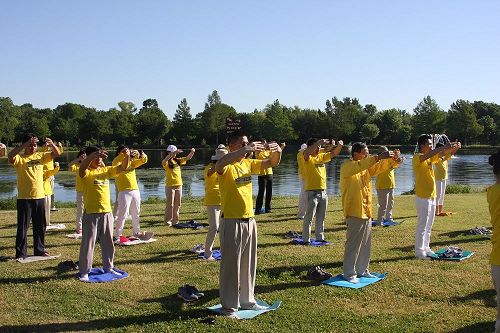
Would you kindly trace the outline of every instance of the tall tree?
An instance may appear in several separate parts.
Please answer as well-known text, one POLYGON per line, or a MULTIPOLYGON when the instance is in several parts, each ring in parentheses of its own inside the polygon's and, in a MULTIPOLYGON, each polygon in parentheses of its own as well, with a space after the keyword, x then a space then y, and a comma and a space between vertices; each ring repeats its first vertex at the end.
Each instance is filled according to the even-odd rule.
POLYGON ((189 144, 194 138, 195 127, 195 123, 191 114, 191 110, 187 102, 186 98, 183 98, 177 108, 174 116, 172 129, 170 132, 170 137, 175 137, 176 141, 178 141, 184 144, 189 144))
POLYGON ((137 114, 135 124, 135 132, 139 141, 143 143, 153 143, 160 144, 160 141, 163 137, 170 129, 172 125, 170 121, 163 111, 158 106, 158 102, 154 99, 148 99, 143 102, 143 106, 137 114))
POLYGON ((288 141, 293 140, 297 138, 295 131, 293 130, 292 123, 285 110, 286 108, 280 104, 279 100, 275 100, 273 104, 267 105, 264 110, 266 115, 264 125, 265 132, 263 133, 265 138, 268 139, 283 141, 288 141))
POLYGON ((427 95, 417 106, 413 111, 414 113, 413 118, 413 126, 414 132, 413 134, 415 138, 424 133, 438 133, 440 134, 444 132, 446 124, 446 112, 441 109, 434 99, 427 95))
POLYGON ((458 100, 452 104, 448 113, 447 120, 447 126, 449 130, 449 134, 450 138, 455 138, 461 140, 466 145, 483 133, 483 126, 478 123, 474 109, 470 102, 462 100, 458 100))

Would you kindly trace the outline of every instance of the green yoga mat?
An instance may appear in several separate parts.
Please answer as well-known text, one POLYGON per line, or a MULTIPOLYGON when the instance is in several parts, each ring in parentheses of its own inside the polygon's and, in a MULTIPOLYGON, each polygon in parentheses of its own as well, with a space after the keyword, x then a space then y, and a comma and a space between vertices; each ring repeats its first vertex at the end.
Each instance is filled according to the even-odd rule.
POLYGON ((436 254, 434 255, 429 255, 427 256, 434 260, 442 260, 457 261, 461 261, 470 258, 474 253, 475 252, 469 251, 463 251, 461 257, 452 258, 448 258, 440 257, 438 256, 446 251, 446 249, 440 249, 434 253, 436 254))

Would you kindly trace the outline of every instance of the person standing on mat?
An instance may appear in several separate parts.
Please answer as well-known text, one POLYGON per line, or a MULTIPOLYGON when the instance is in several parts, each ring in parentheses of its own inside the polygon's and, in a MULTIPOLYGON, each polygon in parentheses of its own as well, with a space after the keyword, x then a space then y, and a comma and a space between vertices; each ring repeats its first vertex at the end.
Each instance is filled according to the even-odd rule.
MULTIPOLYGON (((116 210, 115 237, 119 239, 122 235, 125 222, 130 210, 132 220, 133 236, 143 240, 149 240, 154 234, 150 232, 141 232, 140 227, 140 210, 141 198, 136 176, 135 169, 147 163, 148 159, 147 155, 143 151, 130 150, 131 160, 124 172, 119 174, 115 178, 115 183, 117 191, 117 199, 115 204, 116 210)), ((113 167, 120 165, 125 157, 124 150, 129 148, 124 145, 117 146, 116 156, 112 162, 113 167)))
POLYGON ((343 141, 339 140, 338 144, 335 148, 335 141, 332 140, 312 138, 307 141, 307 147, 303 152, 304 163, 303 164, 304 186, 306 193, 306 212, 304 216, 302 238, 304 244, 310 244, 311 225, 313 217, 316 219, 315 232, 316 241, 325 242, 324 235, 324 222, 326 214, 328 201, 326 190, 326 170, 325 163, 330 162, 333 157, 339 154, 343 146, 343 141), (324 152, 319 152, 322 146, 328 149, 324 152))
POLYGON ((8 157, 9 163, 16 169, 17 177, 17 188, 18 192, 17 201, 17 215, 16 252, 15 259, 27 257, 27 232, 30 218, 33 226, 34 256, 48 256, 45 247, 45 230, 46 226, 45 207, 45 198, 43 182, 43 165, 47 163, 60 155, 59 149, 50 138, 45 138, 45 144, 53 149, 51 152, 37 152, 39 139, 31 133, 24 136, 22 145, 16 147, 9 152, 8 157))
POLYGON ((299 199, 297 217, 299 219, 304 219, 304 218, 306 211, 307 200, 304 185, 304 179, 303 170, 304 158, 303 151, 307 148, 307 144, 303 143, 300 148, 297 154, 296 158, 297 160, 298 174, 301 185, 299 197, 299 199))
POLYGON ((89 282, 89 276, 92 266, 95 242, 98 238, 101 247, 103 268, 105 272, 111 273, 117 275, 122 275, 113 269, 114 252, 113 235, 113 228, 114 218, 112 212, 110 200, 109 179, 114 177, 118 174, 126 171, 130 161, 130 151, 126 148, 121 152, 124 156, 120 165, 116 166, 104 166, 102 160, 108 156, 107 152, 95 146, 85 148, 86 157, 82 162, 79 169, 79 175, 82 179, 84 204, 85 208, 82 224, 82 239, 80 248, 79 265, 80 280, 83 282, 89 282))
MULTIPOLYGON (((273 171, 271 167, 269 168, 261 169, 258 179, 258 192, 256 200, 255 209, 255 215, 261 214, 264 196, 265 192, 265 206, 264 213, 271 213, 272 186, 273 180, 273 171)), ((255 152, 255 158, 260 160, 264 160, 269 158, 272 153, 268 148, 269 148, 267 141, 263 138, 261 141, 265 148, 263 151, 255 152)))
POLYGON ((487 189, 487 200, 489 208, 489 212, 491 217, 492 233, 491 241, 492 243, 492 250, 490 256, 491 273, 494 287, 497 294, 497 314, 495 326, 495 332, 500 333, 500 301, 499 297, 500 293, 500 149, 497 153, 489 157, 489 164, 493 166, 493 172, 496 178, 496 183, 487 189))
POLYGON ((376 277, 368 271, 371 252, 372 184, 372 177, 382 172, 389 170, 396 164, 399 157, 399 151, 393 152, 388 150, 371 157, 365 143, 357 142, 352 145, 351 150, 351 159, 342 163, 340 170, 340 187, 343 211, 347 227, 343 266, 343 278, 350 283, 359 283, 359 277, 366 277, 371 278, 376 277))
POLYGON ((252 197, 252 183, 251 178, 252 174, 259 174, 262 168, 274 167, 278 165, 281 159, 281 148, 276 142, 269 143, 269 149, 272 153, 269 159, 263 160, 249 159, 244 157, 250 156, 252 152, 264 150, 264 146, 259 142, 249 143, 247 137, 238 131, 230 134, 228 140, 230 153, 222 157, 216 164, 216 170, 218 177, 221 196, 222 216, 220 224, 221 261, 220 270, 220 295, 223 315, 233 318, 237 318, 235 313, 239 308, 257 310, 264 309, 255 302, 254 292, 257 257, 257 227, 254 217, 252 197))
POLYGON ((210 261, 215 260, 212 255, 214 251, 212 251, 216 235, 219 229, 219 225, 221 210, 221 194, 220 196, 218 177, 215 168, 216 162, 222 158, 228 152, 223 144, 219 145, 211 159, 211 163, 205 167, 204 173, 205 187, 205 193, 204 202, 207 209, 207 213, 209 225, 204 248, 205 249, 204 256, 205 259, 210 261))
POLYGON ((430 249, 430 239, 432 226, 434 221, 436 206, 436 188, 434 172, 432 165, 439 162, 439 157, 444 155, 461 144, 459 142, 449 143, 437 148, 433 148, 432 140, 432 136, 428 134, 421 134, 417 141, 417 146, 418 152, 414 154, 412 163, 415 180, 416 210, 417 210, 417 224, 415 240, 415 254, 418 259, 429 260, 431 259, 427 256, 436 254, 430 249))
POLYGON ((82 219, 84 210, 83 195, 83 189, 82 180, 79 175, 79 170, 81 163, 86 157, 85 151, 81 150, 78 154, 76 159, 71 161, 68 166, 68 170, 76 174, 76 214, 75 229, 76 233, 81 235, 82 231, 82 219))
POLYGON ((176 225, 179 221, 179 214, 182 198, 182 184, 183 186, 181 171, 181 166, 184 166, 193 156, 195 152, 195 148, 192 148, 187 156, 183 157, 177 157, 177 154, 182 153, 182 150, 178 150, 175 145, 169 145, 167 148, 167 156, 163 159, 162 164, 163 167, 166 172, 166 202, 164 223, 169 226, 176 225))
MULTIPOLYGON (((394 196, 395 180, 394 169, 396 169, 401 161, 401 159, 394 163, 390 169, 380 173, 376 177, 376 187, 379 209, 378 207, 377 225, 383 226, 384 221, 393 222, 392 216, 392 212, 394 203, 394 196)), ((386 146, 380 146, 378 152, 380 154, 389 150, 386 146)))
MULTIPOLYGON (((439 161, 434 165, 434 170, 436 182, 436 211, 435 216, 447 216, 451 214, 443 211, 444 199, 446 190, 446 186, 448 177, 448 161, 457 151, 461 146, 457 145, 444 155, 439 157, 439 161)), ((440 142, 436 144, 436 149, 444 145, 444 143, 440 142)))

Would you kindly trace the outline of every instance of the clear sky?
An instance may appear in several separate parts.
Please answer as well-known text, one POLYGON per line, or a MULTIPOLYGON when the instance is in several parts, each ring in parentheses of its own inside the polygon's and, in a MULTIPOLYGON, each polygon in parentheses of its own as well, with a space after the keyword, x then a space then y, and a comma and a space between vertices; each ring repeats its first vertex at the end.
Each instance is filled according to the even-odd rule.
POLYGON ((149 0, 25 1, 2 1, 0 8, 0 95, 12 98, 15 104, 31 103, 36 107, 55 107, 66 102, 78 103, 104 110, 114 107, 122 100, 134 102, 139 107, 146 98, 155 98, 171 120, 181 98, 187 98, 193 114, 201 112, 208 95, 214 90, 218 91, 224 103, 234 106, 238 112, 249 112, 261 108, 277 99, 284 105, 323 109, 326 99, 333 97, 357 97, 362 104, 375 104, 380 110, 394 107, 411 111, 424 96, 431 95, 445 111, 457 99, 478 100, 500 103, 500 0, 383 1, 292 0, 220 1, 194 0, 186 1, 149 0))

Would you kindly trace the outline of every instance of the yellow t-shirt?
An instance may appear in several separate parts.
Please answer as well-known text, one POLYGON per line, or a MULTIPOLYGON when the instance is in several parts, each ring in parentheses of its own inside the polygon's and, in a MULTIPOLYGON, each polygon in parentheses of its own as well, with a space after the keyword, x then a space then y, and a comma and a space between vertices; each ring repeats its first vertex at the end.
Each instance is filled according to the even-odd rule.
POLYGON ((55 174, 59 172, 60 168, 61 167, 57 166, 50 170, 46 169, 44 169, 44 192, 45 196, 51 196, 53 193, 51 183, 51 177, 55 175, 55 174))
POLYGON ((204 171, 205 189, 205 195, 204 202, 206 206, 215 205, 221 205, 221 198, 219 189, 219 185, 217 173, 213 172, 209 177, 208 175, 208 171, 214 164, 211 163, 205 167, 204 171))
POLYGON ((500 265, 500 184, 495 184, 487 189, 487 201, 489 206, 489 210, 491 218, 492 232, 493 232, 491 240, 492 244, 492 251, 490 257, 490 265, 500 265))
POLYGON ((393 162, 395 163, 391 163, 391 167, 390 169, 380 173, 376 176, 376 188, 377 190, 390 189, 394 189, 395 187, 395 180, 394 169, 396 169, 399 165, 400 164, 393 162))
POLYGON ((298 173, 299 177, 302 179, 304 178, 303 171, 304 173, 303 166, 305 161, 304 159, 303 150, 302 150, 297 153, 297 157, 298 173))
POLYGON ((107 213, 112 211, 110 201, 109 179, 115 177, 117 174, 117 167, 113 166, 108 166, 106 167, 100 167, 96 169, 89 169, 85 170, 85 175, 82 179, 83 189, 83 196, 85 211, 87 213, 107 213))
POLYGON ((448 163, 447 161, 451 158, 451 154, 448 153, 444 156, 439 158, 439 162, 434 165, 434 167, 435 179, 440 181, 443 180, 447 180, 448 178, 448 163))
POLYGON ((222 174, 218 174, 218 178, 221 196, 221 209, 225 219, 250 218, 254 216, 252 192, 252 186, 251 175, 260 173, 262 162, 261 160, 251 159, 244 159, 240 162, 235 162, 226 166, 225 167, 222 174))
POLYGON ((183 156, 182 158, 177 158, 178 162, 177 162, 173 159, 170 160, 173 165, 173 168, 169 167, 168 162, 163 162, 162 166, 166 172, 166 186, 170 187, 171 186, 179 186, 183 185, 181 174, 181 166, 185 165, 186 164, 186 160, 183 156))
POLYGON ((355 217, 363 219, 367 219, 372 217, 372 177, 377 175, 392 168, 396 162, 391 159, 386 159, 376 162, 375 156, 370 156, 359 161, 349 160, 342 163, 340 171, 340 187, 344 217, 355 217))
POLYGON ((76 173, 76 191, 82 193, 83 193, 83 189, 82 180, 78 173, 79 173, 80 164, 77 163, 70 166, 69 171, 76 173))
MULTIPOLYGON (((136 177, 135 169, 144 164, 147 163, 148 159, 146 155, 142 158, 139 157, 131 159, 128 165, 127 170, 122 173, 118 174, 115 179, 115 184, 118 191, 133 190, 137 190, 139 189, 136 177)), ((124 156, 123 154, 118 154, 112 162, 112 166, 117 166, 121 164, 123 160, 124 156)))
POLYGON ((420 158, 421 152, 413 155, 413 168, 415 179, 415 193, 417 197, 430 199, 436 197, 436 189, 434 172, 431 164, 437 164, 440 156, 436 155, 422 162, 421 163, 420 158))
POLYGON ((331 157, 330 153, 319 153, 315 156, 310 155, 307 162, 304 157, 303 172, 304 185, 305 190, 326 190, 326 168, 324 163, 331 161, 331 157))
POLYGON ((50 152, 36 152, 30 155, 25 155, 21 153, 15 156, 12 164, 16 169, 17 177, 18 199, 41 199, 45 197, 43 181, 43 169, 44 165, 53 159, 50 152))
MULTIPOLYGON (((271 151, 265 150, 266 151, 262 151, 258 152, 256 158, 260 160, 264 160, 270 158, 270 157, 272 153, 271 151)), ((270 168, 262 169, 259 174, 260 175, 272 175, 273 173, 272 167, 268 167, 270 168)))

